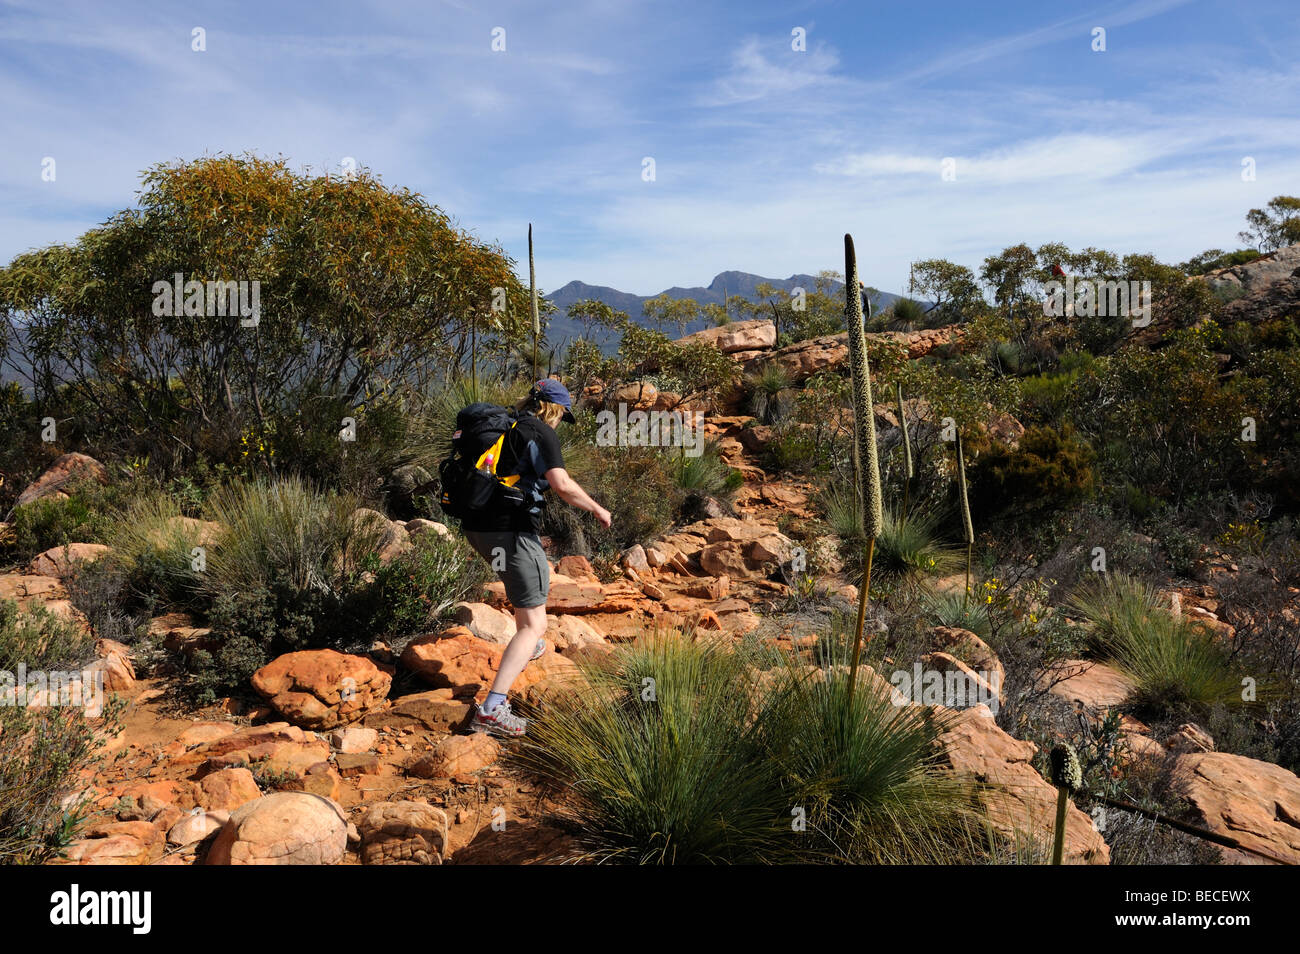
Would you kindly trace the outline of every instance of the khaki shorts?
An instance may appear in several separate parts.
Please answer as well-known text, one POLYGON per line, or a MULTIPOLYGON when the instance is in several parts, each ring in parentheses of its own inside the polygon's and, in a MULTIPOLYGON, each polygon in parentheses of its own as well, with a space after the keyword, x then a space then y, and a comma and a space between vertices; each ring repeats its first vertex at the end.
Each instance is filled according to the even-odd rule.
POLYGON ((545 605, 549 594, 550 567, 539 538, 536 534, 518 533, 507 531, 465 531, 466 538, 474 549, 487 560, 504 584, 507 598, 515 608, 525 609, 545 605))

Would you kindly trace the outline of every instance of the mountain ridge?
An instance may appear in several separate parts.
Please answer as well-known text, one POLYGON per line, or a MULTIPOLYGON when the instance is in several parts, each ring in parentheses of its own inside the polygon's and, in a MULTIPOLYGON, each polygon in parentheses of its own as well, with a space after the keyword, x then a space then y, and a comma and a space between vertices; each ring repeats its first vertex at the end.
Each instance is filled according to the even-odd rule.
MULTIPOLYGON (((550 321, 548 337, 554 344, 581 336, 581 325, 567 316, 568 308, 579 300, 594 299, 627 313, 634 323, 644 325, 642 310, 644 302, 660 295, 667 295, 674 300, 690 298, 702 304, 724 304, 724 296, 740 295, 751 300, 757 299, 757 285, 767 283, 787 293, 799 286, 812 290, 817 277, 804 273, 796 273, 785 279, 774 279, 738 270, 728 270, 716 274, 708 286, 673 286, 654 295, 638 295, 608 286, 591 285, 579 280, 570 281, 546 296, 558 309, 550 321)), ((881 291, 877 299, 880 308, 886 307, 901 296, 881 291)), ((708 319, 700 319, 687 326, 687 334, 710 326, 708 319)), ((833 284, 840 289, 844 283, 837 281, 833 284)))

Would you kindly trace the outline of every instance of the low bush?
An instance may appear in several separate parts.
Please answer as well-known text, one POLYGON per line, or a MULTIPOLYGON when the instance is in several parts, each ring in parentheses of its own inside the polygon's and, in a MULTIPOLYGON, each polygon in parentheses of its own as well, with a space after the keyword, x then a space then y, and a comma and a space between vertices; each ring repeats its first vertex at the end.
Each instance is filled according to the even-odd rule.
POLYGON ((1229 706, 1243 705, 1242 683, 1225 649, 1209 634, 1182 616, 1174 616, 1152 586, 1121 574, 1115 574, 1096 585, 1083 589, 1071 601, 1071 606, 1091 623, 1093 651, 1112 661, 1134 679, 1138 687, 1134 702, 1143 709, 1163 713, 1204 710, 1218 703, 1229 706))
MULTIPOLYGON (((111 737, 120 723, 121 704, 105 701, 102 716, 94 725, 87 721, 84 706, 13 704, 19 700, 5 699, 0 706, 0 734, 5 742, 0 748, 0 863, 42 864, 51 861, 74 839, 88 812, 88 806, 71 797, 85 785, 83 774, 99 765, 104 737, 111 737)), ((14 601, 0 601, 0 670, 15 674, 21 664, 28 672, 77 671, 93 654, 92 639, 46 611, 22 612, 14 601)), ((0 694, 16 692, 17 686, 0 686, 0 694)))
POLYGON ((760 657, 760 650, 666 635, 642 640, 584 668, 587 688, 558 696, 531 722, 524 762, 565 791, 584 852, 595 860, 634 863, 725 863, 803 861, 935 861, 954 858, 967 817, 968 792, 936 769, 936 742, 943 726, 920 708, 899 708, 863 684, 849 703, 844 666, 825 673, 760 657))

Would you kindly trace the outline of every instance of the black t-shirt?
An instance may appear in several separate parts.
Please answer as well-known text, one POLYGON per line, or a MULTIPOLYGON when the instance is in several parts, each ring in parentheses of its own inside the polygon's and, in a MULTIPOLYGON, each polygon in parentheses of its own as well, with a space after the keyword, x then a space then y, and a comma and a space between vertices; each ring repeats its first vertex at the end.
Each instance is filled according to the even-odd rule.
POLYGON ((462 523, 466 530, 487 531, 540 532, 544 492, 550 487, 543 476, 551 469, 565 467, 558 437, 555 430, 534 415, 525 415, 506 434, 496 471, 499 476, 522 475, 518 485, 532 500, 531 505, 502 508, 470 514, 462 523))

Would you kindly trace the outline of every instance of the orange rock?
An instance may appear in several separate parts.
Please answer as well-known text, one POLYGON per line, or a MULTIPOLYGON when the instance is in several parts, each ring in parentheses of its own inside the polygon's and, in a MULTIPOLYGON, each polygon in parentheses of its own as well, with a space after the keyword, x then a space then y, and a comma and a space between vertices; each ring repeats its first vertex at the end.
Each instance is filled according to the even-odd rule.
POLYGON ((410 642, 401 657, 401 664, 432 685, 476 690, 488 687, 494 678, 502 653, 502 648, 478 638, 463 627, 451 627, 443 633, 418 637, 410 642))
POLYGON ((47 496, 64 493, 64 489, 71 483, 81 480, 93 480, 104 485, 108 485, 108 476, 105 467, 95 459, 84 454, 74 452, 62 455, 39 477, 25 488, 17 499, 15 506, 22 506, 47 496))
MULTIPOLYGON (((1199 817, 1198 822, 1212 831, 1226 835, 1249 847, 1263 851, 1300 865, 1300 778, 1278 765, 1226 753, 1202 752, 1179 755, 1174 764, 1173 789, 1189 802, 1199 817)), ((1228 860, 1258 863, 1257 858, 1225 850, 1228 860)))
POLYGON ((49 576, 62 580, 75 564, 93 562, 111 551, 107 545, 88 543, 73 543, 48 549, 34 558, 29 565, 27 573, 49 576))
POLYGON ((1051 694, 1089 708, 1102 708, 1122 705, 1136 689, 1135 683, 1118 669, 1103 663, 1086 660, 1064 660, 1057 669, 1057 673, 1066 674, 1066 678, 1051 687, 1051 694))
POLYGON ((200 807, 206 810, 233 810, 253 799, 263 796, 250 770, 243 768, 231 768, 214 772, 204 777, 199 784, 197 799, 200 807))
POLYGON ((391 687, 391 677, 366 657, 348 655, 326 649, 285 654, 256 672, 252 679, 253 687, 290 721, 312 729, 329 728, 357 720, 382 703, 391 687))
MULTIPOLYGON (((1050 847, 1055 824, 1057 790, 1032 767, 1032 759, 1037 750, 1033 743, 1015 739, 1000 729, 986 707, 979 706, 957 712, 941 739, 945 750, 944 760, 955 774, 979 783, 980 794, 990 826, 1010 839, 1023 832, 1050 847)), ((1065 862, 1072 864, 1109 864, 1109 848, 1087 815, 1070 803, 1067 808, 1065 840, 1065 862)))
POLYGON ((361 840, 361 856, 364 864, 441 864, 447 849, 448 819, 443 811, 424 802, 408 801, 380 803, 369 808, 356 827, 361 840))
POLYGON ((217 836, 205 859, 208 865, 272 864, 336 865, 343 859, 347 844, 347 818, 338 804, 329 799, 307 793, 278 792, 248 803, 236 810, 217 836))
POLYGON ((599 582, 597 575, 586 557, 579 555, 570 555, 561 558, 558 565, 558 572, 576 580, 591 582, 599 582))
POLYGON ((478 732, 467 735, 449 736, 436 745, 433 751, 417 758, 407 769, 408 774, 421 778, 449 778, 453 776, 478 772, 495 762, 499 756, 501 747, 499 742, 486 733, 478 732))

